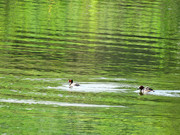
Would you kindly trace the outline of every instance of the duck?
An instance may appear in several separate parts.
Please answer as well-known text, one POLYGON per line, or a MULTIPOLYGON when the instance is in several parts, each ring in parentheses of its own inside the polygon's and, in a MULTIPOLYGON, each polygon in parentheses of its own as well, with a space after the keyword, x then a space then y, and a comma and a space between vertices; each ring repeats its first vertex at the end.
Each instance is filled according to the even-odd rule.
POLYGON ((71 78, 69 81, 69 87, 77 86, 81 86, 77 83, 73 83, 73 80, 71 78))
POLYGON ((140 89, 139 95, 147 95, 151 92, 155 92, 152 88, 141 86, 140 85, 138 89, 140 89))

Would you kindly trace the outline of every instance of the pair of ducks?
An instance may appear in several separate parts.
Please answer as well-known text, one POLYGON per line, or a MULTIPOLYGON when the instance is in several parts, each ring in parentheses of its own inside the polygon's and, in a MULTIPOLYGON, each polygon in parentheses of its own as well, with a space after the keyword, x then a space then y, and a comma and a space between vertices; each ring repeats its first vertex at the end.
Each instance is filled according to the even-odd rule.
MULTIPOLYGON (((154 93, 154 90, 152 88, 141 86, 140 85, 138 89, 140 90, 139 95, 145 95, 150 94, 148 93, 153 91, 154 93)), ((79 84, 75 83, 74 84, 72 79, 70 79, 69 82, 69 86, 70 88, 74 86, 81 86, 79 84)))

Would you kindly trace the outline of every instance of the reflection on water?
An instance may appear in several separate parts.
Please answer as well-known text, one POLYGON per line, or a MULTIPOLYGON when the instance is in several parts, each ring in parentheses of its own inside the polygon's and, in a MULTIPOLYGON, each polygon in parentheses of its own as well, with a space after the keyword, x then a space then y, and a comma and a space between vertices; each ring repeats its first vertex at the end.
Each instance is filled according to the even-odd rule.
POLYGON ((180 26, 180 9, 178 0, 168 1, 170 0, 156 1, 145 0, 135 1, 130 0, 100 1, 96 0, 86 1, 82 0, 66 1, 57 0, 37 1, 30 0, 26 1, 1 0, 0 5, 0 89, 0 108, 1 106, 0 116, 2 116, 0 124, 0 134, 90 134, 94 135, 105 134, 111 135, 128 134, 139 134, 137 135, 152 134, 175 135, 180 133, 179 121, 180 108, 178 107, 180 100, 179 95, 180 81, 180 26), (141 85, 147 85, 155 89, 154 95, 146 96, 138 96, 135 89, 141 85), (67 81, 70 79, 81 83, 80 87, 69 88, 67 81), (110 107, 112 106, 121 106, 119 107, 110 107))
MULTIPOLYGON (((180 90, 155 90, 155 92, 150 92, 149 95, 153 95, 162 96, 177 97, 180 97, 180 90)), ((134 92, 139 93, 139 89, 138 91, 136 91, 134 92)))
POLYGON ((156 90, 156 92, 151 94, 155 95, 164 96, 176 97, 180 97, 180 90, 156 90))
POLYGON ((128 87, 133 87, 129 84, 124 84, 114 83, 106 82, 102 83, 98 82, 100 83, 94 82, 82 82, 81 81, 80 86, 77 87, 75 86, 71 88, 69 88, 69 85, 65 84, 64 84, 61 86, 53 87, 49 86, 46 88, 51 89, 56 89, 69 91, 84 92, 92 92, 96 93, 101 92, 126 92, 126 91, 128 87))
POLYGON ((62 79, 60 78, 25 78, 24 80, 37 81, 60 81, 62 79))
POLYGON ((41 101, 29 100, 25 100, 11 99, 0 99, 0 102, 14 103, 33 104, 40 104, 47 105, 62 106, 67 106, 82 107, 125 107, 123 106, 117 106, 103 105, 88 104, 69 103, 60 102, 46 101, 41 101))

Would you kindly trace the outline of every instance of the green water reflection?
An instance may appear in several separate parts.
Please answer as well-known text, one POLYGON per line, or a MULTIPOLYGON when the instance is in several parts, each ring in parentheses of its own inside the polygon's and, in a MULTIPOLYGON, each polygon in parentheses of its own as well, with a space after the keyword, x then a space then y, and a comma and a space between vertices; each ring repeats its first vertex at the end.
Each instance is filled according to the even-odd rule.
POLYGON ((99 135, 120 134, 163 134, 167 135, 171 134, 175 135, 179 133, 179 125, 180 109, 179 105, 180 87, 180 57, 179 53, 180 45, 180 15, 179 0, 169 1, 156 1, 144 0, 138 1, 127 0, 103 1, 91 0, 85 1, 81 0, 67 1, 50 0, 46 1, 42 0, 38 1, 10 1, 2 0, 0 3, 0 107, 0 134, 7 134, 101 134, 99 135), (149 85, 155 89, 154 95, 142 96, 138 96, 136 89, 140 85, 149 85), (81 84, 80 88, 69 89, 67 81, 72 78, 81 84), (83 107, 79 104, 96 105, 119 106, 125 107, 83 107), (76 103, 80 106, 58 106, 59 103, 76 103), (31 101, 37 101, 37 104, 32 103, 31 101), (55 104, 46 104, 50 102, 55 104))

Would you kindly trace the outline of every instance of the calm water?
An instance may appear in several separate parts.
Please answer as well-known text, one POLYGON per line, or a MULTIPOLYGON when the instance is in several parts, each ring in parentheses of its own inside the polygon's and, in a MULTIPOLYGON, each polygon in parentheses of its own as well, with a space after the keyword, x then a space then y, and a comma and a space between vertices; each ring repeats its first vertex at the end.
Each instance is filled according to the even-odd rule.
POLYGON ((1 0, 0 5, 0 116, 0 134, 5 135, 35 134, 42 135, 62 134, 63 135, 141 135, 179 135, 180 131, 180 38, 180 7, 179 0, 159 0, 155 1, 149 0, 117 0, 111 1, 85 0, 41 0, 37 1, 31 0, 17 1, 11 1, 1 0), (136 88, 140 85, 150 86, 156 91, 149 95, 139 96, 136 88), (80 83, 81 87, 69 88, 68 83, 68 79, 72 79, 76 82, 80 83))

